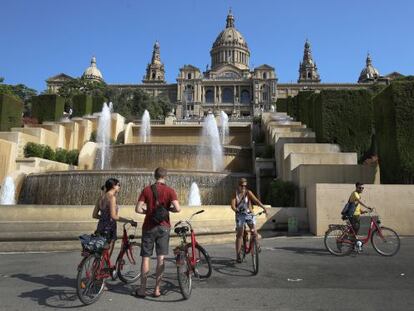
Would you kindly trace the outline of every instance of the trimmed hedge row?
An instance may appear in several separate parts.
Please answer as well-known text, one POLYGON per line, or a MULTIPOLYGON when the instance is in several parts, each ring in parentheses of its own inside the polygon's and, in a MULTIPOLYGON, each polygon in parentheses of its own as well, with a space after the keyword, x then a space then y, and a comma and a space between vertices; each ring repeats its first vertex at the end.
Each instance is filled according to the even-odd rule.
POLYGON ((0 131, 10 131, 11 128, 16 127, 21 127, 22 123, 23 103, 15 98, 14 96, 7 94, 0 94, 0 131))
POLYGON ((45 121, 59 121, 63 116, 64 109, 65 105, 65 101, 64 98, 57 95, 51 94, 41 95, 32 97, 32 116, 36 118, 41 123, 45 121))
POLYGON ((267 192, 266 202, 272 206, 277 207, 293 207, 297 205, 295 200, 298 189, 296 185, 292 182, 283 181, 279 179, 274 179, 270 184, 268 194, 267 192))
POLYGON ((30 142, 25 145, 24 149, 24 153, 25 157, 37 157, 54 161, 65 163, 72 165, 78 165, 78 161, 79 151, 77 150, 73 150, 67 151, 66 149, 58 148, 55 151, 49 146, 30 142))
POLYGON ((381 183, 414 183, 414 81, 394 82, 374 98, 374 109, 376 136, 381 174, 381 183))
POLYGON ((91 96, 83 94, 79 94, 81 95, 76 95, 72 97, 72 108, 73 110, 72 117, 81 117, 85 115, 89 115, 92 114, 93 101, 91 96))

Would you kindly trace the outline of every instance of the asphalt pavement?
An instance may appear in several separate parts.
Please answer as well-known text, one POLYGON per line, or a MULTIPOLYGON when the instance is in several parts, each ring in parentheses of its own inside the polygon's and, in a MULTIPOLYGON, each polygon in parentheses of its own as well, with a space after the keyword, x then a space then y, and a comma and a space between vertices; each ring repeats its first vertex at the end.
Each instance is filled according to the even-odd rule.
MULTIPOLYGON (((279 237, 262 240, 262 251, 260 255, 260 270, 257 276, 252 275, 249 262, 239 264, 235 263, 233 244, 213 245, 205 246, 212 258, 213 273, 210 279, 204 281, 194 280, 192 295, 189 300, 183 300, 178 285, 172 253, 167 261, 165 277, 162 287, 163 294, 159 299, 148 296, 144 299, 129 295, 137 284, 126 285, 119 281, 109 281, 109 290, 104 292, 99 301, 92 305, 84 307, 76 296, 75 284, 77 266, 81 259, 80 252, 0 254, 0 310, 57 310, 82 308, 84 310, 180 310, 201 310, 205 311, 228 310, 401 310, 414 310, 414 269, 412 261, 414 254, 414 237, 402 237, 400 252, 393 257, 384 257, 376 253, 371 245, 366 246, 361 254, 354 253, 345 257, 336 257, 329 254, 324 247, 323 238, 309 237, 279 237)), ((149 281, 149 291, 153 290, 154 282, 153 276, 149 281)), ((154 272, 154 260, 151 267, 154 272)))

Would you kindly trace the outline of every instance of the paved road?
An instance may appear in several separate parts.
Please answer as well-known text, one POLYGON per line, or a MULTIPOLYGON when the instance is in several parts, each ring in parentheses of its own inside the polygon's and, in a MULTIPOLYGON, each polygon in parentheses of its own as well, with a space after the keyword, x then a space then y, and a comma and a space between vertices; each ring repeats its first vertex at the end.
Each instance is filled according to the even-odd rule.
MULTIPOLYGON (((402 238, 402 246, 400 252, 394 257, 389 258, 380 256, 369 245, 362 254, 345 257, 334 257, 325 251, 322 238, 306 237, 281 237, 263 240, 259 276, 252 276, 247 264, 235 264, 232 244, 210 246, 206 247, 213 258, 213 276, 206 282, 197 281, 190 300, 184 302, 179 291, 172 260, 168 261, 165 281, 163 285, 164 296, 160 298, 139 299, 129 295, 134 286, 124 285, 117 281, 111 283, 109 291, 104 293, 100 301, 82 310, 203 310, 207 311, 224 310, 391 310, 414 310, 414 268, 412 262, 414 255, 414 237, 402 238)), ((81 306, 74 289, 77 265, 80 259, 79 253, 0 254, 0 310, 36 310, 75 309, 81 306)), ((154 280, 150 278, 149 285, 153 286, 154 280)))

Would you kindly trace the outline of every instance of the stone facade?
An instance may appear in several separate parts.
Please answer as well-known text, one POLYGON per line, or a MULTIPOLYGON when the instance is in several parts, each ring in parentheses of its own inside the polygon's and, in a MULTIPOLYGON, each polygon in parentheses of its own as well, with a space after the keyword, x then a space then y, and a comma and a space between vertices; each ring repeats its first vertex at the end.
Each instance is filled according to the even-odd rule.
MULTIPOLYGON (((372 83, 388 83, 388 78, 359 79, 359 83, 322 83, 315 63, 312 56, 309 41, 305 43, 303 59, 299 67, 299 76, 298 83, 290 83, 278 84, 275 68, 266 64, 251 69, 249 63, 251 52, 245 39, 235 27, 235 19, 231 11, 228 12, 224 30, 219 33, 210 50, 211 64, 203 71, 199 68, 190 64, 185 65, 180 68, 176 83, 166 83, 164 65, 161 60, 160 47, 159 41, 154 44, 151 62, 147 65, 146 72, 141 84, 110 84, 109 87, 125 89, 130 88, 142 89, 154 96, 166 96, 174 105, 174 112, 177 119, 189 119, 202 117, 210 111, 215 112, 224 111, 231 117, 249 117, 260 114, 265 111, 271 111, 276 104, 278 98, 285 98, 289 96, 296 96, 300 90, 311 90, 320 91, 326 89, 354 89, 367 88, 372 83)), ((47 79, 48 90, 55 93, 62 81, 72 77, 61 75, 47 79)), ((91 66, 96 71, 96 59, 91 66)), ((370 58, 369 73, 373 67, 370 58)), ((374 68, 379 77, 378 71, 374 68)))

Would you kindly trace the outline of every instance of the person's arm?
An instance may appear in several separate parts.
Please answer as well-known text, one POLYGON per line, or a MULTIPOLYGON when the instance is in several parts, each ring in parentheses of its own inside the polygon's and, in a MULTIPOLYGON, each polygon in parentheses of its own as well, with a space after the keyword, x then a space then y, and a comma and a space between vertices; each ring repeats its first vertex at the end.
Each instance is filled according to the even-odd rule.
POLYGON ((100 203, 101 199, 98 199, 95 205, 92 216, 95 219, 100 219, 99 211, 100 203))
POLYGON ((180 212, 181 210, 181 208, 178 200, 174 200, 170 203, 172 203, 172 209, 170 206, 170 211, 176 213, 180 212))
POLYGON ((236 203, 236 199, 234 196, 231 201, 231 208, 236 214, 237 212, 236 203))
POLYGON ((145 202, 141 201, 138 201, 135 208, 136 213, 141 214, 146 214, 147 209, 143 207, 145 207, 145 202))
POLYGON ((117 214, 116 205, 116 200, 115 196, 111 196, 109 200, 110 200, 110 215, 113 220, 125 223, 133 223, 135 222, 131 219, 129 219, 121 217, 117 214))
POLYGON ((260 206, 262 208, 266 215, 267 213, 266 209, 265 207, 259 199, 254 195, 252 191, 248 190, 248 193, 250 197, 250 200, 256 205, 260 206))

